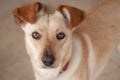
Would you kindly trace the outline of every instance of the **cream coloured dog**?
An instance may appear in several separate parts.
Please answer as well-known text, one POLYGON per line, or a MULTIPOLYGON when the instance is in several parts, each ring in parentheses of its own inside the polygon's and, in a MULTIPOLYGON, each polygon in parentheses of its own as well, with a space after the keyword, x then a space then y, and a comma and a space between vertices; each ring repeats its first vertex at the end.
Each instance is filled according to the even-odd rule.
POLYGON ((110 23, 104 23, 105 20, 101 21, 100 22, 100 18, 97 14, 96 16, 97 12, 104 10, 98 7, 98 9, 93 9, 94 13, 90 13, 87 18, 85 15, 85 12, 81 10, 67 5, 63 5, 59 6, 55 12, 55 13, 51 14, 47 14, 44 12, 44 8, 42 4, 38 2, 37 2, 18 8, 16 8, 13 13, 16 21, 20 24, 25 33, 25 37, 26 47, 32 63, 35 74, 36 80, 95 80, 97 76, 98 76, 105 65, 111 56, 111 54, 115 52, 117 49, 118 45, 120 41, 120 28, 115 26, 116 27, 110 27, 112 26, 108 24, 110 23), (93 24, 92 24, 95 20, 97 22, 93 24), (95 24, 98 23, 98 25, 95 24), (96 19, 94 18, 97 17, 96 19))

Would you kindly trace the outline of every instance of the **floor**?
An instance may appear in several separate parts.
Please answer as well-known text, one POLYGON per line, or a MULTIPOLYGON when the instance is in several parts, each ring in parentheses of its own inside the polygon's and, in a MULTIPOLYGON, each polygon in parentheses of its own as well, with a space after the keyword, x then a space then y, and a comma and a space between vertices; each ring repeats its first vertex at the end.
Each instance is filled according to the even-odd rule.
MULTIPOLYGON (((71 1, 65 0, 0 0, 0 36, 0 80, 34 80, 34 77, 31 65, 29 58, 29 57, 26 52, 24 42, 24 34, 20 27, 16 24, 15 23, 13 19, 12 13, 12 9, 16 8, 16 7, 24 5, 32 2, 39 1, 43 3, 46 7, 48 12, 52 12, 58 5, 63 4, 68 4, 82 9, 87 11, 89 9, 102 0, 69 0, 71 1)), ((116 53, 111 59, 107 65, 104 69, 102 73, 98 79, 96 80, 120 80, 120 61, 119 63, 120 58, 120 54, 118 53, 116 53)))

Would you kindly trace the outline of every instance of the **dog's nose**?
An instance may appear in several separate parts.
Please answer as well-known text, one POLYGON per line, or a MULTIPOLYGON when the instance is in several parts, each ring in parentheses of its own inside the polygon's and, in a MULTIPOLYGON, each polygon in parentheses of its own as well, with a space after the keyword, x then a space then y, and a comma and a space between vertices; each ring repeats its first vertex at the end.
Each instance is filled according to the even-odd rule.
POLYGON ((44 65, 48 66, 52 66, 53 65, 55 61, 55 57, 52 55, 43 55, 42 57, 42 61, 44 65))

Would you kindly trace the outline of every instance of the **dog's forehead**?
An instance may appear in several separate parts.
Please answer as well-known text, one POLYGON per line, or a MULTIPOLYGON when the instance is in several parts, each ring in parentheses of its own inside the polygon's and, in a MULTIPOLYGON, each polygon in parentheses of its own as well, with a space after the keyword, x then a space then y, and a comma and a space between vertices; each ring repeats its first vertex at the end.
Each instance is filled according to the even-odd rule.
POLYGON ((61 17, 57 16, 54 14, 50 14, 49 17, 49 26, 52 27, 50 26, 57 27, 61 27, 64 26, 62 27, 66 26, 65 23, 64 19, 61 17))
POLYGON ((33 32, 34 30, 39 31, 37 30, 46 31, 55 31, 53 32, 61 30, 66 30, 67 28, 65 21, 63 18, 54 14, 45 14, 41 16, 40 15, 35 24, 30 24, 28 23, 25 28, 24 28, 26 32, 33 32))
POLYGON ((45 14, 43 15, 38 18, 36 23, 34 24, 38 27, 47 27, 48 25, 49 19, 49 15, 47 14, 45 14))
POLYGON ((37 21, 37 25, 40 27, 46 27, 47 29, 51 28, 49 29, 54 28, 58 28, 65 27, 66 26, 65 22, 63 18, 55 15, 56 14, 46 14, 40 17, 39 18, 37 21))

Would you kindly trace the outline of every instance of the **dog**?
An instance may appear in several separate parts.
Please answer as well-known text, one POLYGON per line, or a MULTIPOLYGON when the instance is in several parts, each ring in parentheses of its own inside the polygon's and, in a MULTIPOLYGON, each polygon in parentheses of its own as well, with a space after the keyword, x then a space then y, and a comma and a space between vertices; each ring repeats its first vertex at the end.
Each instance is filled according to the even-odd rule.
MULTIPOLYGON (((109 12, 110 11, 105 8, 97 7, 98 8, 92 10, 88 16, 83 10, 67 5, 60 5, 53 14, 49 14, 45 13, 44 8, 44 6, 39 2, 34 2, 36 3, 29 4, 25 6, 17 8, 14 9, 13 13, 15 20, 21 27, 25 33, 25 42, 27 51, 30 57, 30 58, 33 68, 35 75, 36 80, 95 80, 102 70, 114 52, 118 50, 117 47, 119 46, 120 38, 120 28, 116 26, 111 26, 112 23, 103 23, 108 20, 104 20, 103 18, 101 22, 101 15, 100 18, 97 14, 101 11, 105 11, 105 10, 109 12)), ((109 5, 110 3, 109 2, 101 6, 109 5)))

